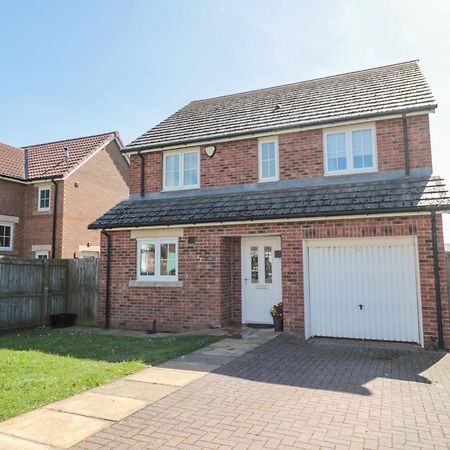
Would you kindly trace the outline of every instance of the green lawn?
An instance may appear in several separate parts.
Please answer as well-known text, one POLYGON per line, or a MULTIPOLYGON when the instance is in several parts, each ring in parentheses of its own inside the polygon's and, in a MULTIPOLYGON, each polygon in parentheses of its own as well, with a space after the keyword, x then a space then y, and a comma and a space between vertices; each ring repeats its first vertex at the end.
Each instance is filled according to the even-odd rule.
POLYGON ((52 402, 94 387, 134 372, 146 366, 158 364, 175 357, 188 353, 217 341, 222 338, 210 336, 173 336, 161 338, 131 338, 68 332, 40 328, 28 331, 0 334, 0 421, 52 402))

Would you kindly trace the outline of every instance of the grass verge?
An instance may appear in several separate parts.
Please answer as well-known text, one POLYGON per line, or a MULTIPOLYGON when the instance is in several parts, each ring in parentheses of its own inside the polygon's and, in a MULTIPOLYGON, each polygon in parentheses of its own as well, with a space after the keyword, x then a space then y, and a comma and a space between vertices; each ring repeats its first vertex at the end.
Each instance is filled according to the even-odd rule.
POLYGON ((150 365, 155 365, 218 341, 220 337, 202 335, 196 336, 175 336, 156 338, 137 338, 67 332, 42 328, 33 330, 0 334, 0 421, 108 382, 134 372, 150 365))

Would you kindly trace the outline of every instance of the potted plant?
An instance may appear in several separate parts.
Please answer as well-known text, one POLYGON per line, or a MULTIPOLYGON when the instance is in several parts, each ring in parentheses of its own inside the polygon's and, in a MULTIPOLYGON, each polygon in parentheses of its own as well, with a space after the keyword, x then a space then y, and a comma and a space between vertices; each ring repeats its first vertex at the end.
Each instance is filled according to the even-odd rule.
POLYGON ((283 304, 281 300, 280 302, 274 305, 273 306, 270 312, 271 315, 273 319, 274 327, 274 331, 283 331, 283 304))

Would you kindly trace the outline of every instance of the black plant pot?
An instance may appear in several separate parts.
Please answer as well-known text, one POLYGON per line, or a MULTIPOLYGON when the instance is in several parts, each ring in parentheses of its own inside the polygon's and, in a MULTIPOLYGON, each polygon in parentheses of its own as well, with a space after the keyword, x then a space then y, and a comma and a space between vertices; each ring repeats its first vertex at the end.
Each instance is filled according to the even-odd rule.
POLYGON ((273 317, 274 329, 274 331, 279 332, 283 331, 283 318, 273 317))
POLYGON ((77 315, 72 313, 61 313, 59 314, 54 314, 49 316, 51 325, 54 328, 62 328, 74 326, 75 324, 76 319, 77 315))

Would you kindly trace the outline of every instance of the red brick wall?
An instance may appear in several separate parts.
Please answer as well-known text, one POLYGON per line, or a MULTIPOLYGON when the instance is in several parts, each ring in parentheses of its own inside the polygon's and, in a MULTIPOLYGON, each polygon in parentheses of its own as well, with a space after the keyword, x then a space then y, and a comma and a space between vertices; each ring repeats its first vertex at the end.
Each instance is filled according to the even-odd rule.
POLYGON ((0 215, 3 215, 19 217, 19 223, 14 223, 13 250, 11 251, 0 251, 0 255, 17 256, 21 254, 22 250, 23 217, 23 198, 26 187, 22 184, 8 181, 0 179, 0 215))
MULTIPOLYGON (((35 257, 32 249, 32 245, 52 245, 53 213, 55 194, 55 187, 51 182, 26 185, 24 201, 24 224, 22 257, 35 257), (38 192, 39 186, 45 185, 51 188, 51 207, 49 211, 42 212, 38 211, 38 192)), ((58 186, 57 227, 56 236, 56 258, 61 258, 61 245, 62 227, 61 223, 62 219, 64 203, 64 182, 57 180, 58 186)))
MULTIPOLYGON (((216 144, 216 152, 213 157, 209 158, 201 146, 201 187, 224 186, 233 184, 254 183, 258 182, 258 140, 254 138, 216 144)), ((279 149, 280 180, 303 179, 324 176, 323 151, 323 129, 318 129, 282 134, 278 135, 279 149)), ((404 168, 403 127, 401 118, 382 120, 376 122, 378 163, 379 171, 384 171, 404 168)), ((411 168, 432 167, 428 114, 407 117, 411 168)), ((142 154, 145 159, 145 192, 156 192, 162 190, 162 177, 163 163, 162 152, 142 154)), ((130 193, 140 193, 140 158, 136 155, 131 155, 131 174, 130 193)))
MULTIPOLYGON (((184 237, 179 240, 179 278, 184 284, 181 288, 158 287, 129 287, 128 282, 136 278, 136 241, 131 239, 129 231, 111 232, 112 245, 111 274, 111 326, 146 330, 150 319, 158 319, 159 329, 176 330, 228 324, 230 320, 240 321, 240 249, 239 238, 230 238, 225 235, 264 233, 281 234, 282 243, 282 283, 286 331, 304 334, 303 260, 302 239, 321 238, 404 236, 416 235, 418 241, 423 325, 426 345, 431 346, 430 336, 437 336, 433 259, 430 216, 419 216, 308 222, 299 222, 184 228, 184 237), (187 236, 195 236, 195 244, 187 244, 187 236), (207 256, 216 257, 211 262, 207 256)), ((450 336, 444 249, 441 216, 438 220, 441 277, 445 335, 450 345, 450 336)), ((100 272, 100 318, 104 318, 105 278, 105 258, 102 258, 100 272)), ((102 257, 105 251, 105 240, 102 244, 102 257)))
POLYGON ((92 246, 100 246, 100 230, 88 230, 87 226, 120 201, 127 198, 129 191, 128 187, 129 165, 120 153, 118 145, 113 141, 103 150, 98 153, 65 180, 64 187, 64 197, 63 234, 62 238, 63 246, 61 254, 63 258, 72 258, 77 251, 80 245, 85 245, 89 242, 92 246))
MULTIPOLYGON (((393 119, 376 122, 377 134, 378 167, 380 171, 399 169, 405 168, 404 167, 403 123, 401 119, 393 119)), ((411 116, 407 118, 410 159, 410 168, 427 167, 432 167, 430 134, 429 131, 429 118, 426 113, 425 115, 411 116)))

